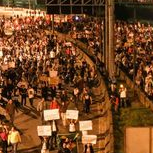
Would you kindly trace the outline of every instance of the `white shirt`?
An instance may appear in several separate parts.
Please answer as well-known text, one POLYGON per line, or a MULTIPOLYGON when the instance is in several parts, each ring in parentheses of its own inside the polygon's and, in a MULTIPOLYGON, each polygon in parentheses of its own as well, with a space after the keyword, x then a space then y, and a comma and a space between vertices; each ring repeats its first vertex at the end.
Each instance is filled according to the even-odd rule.
POLYGON ((74 123, 70 123, 69 126, 69 132, 75 132, 76 131, 75 126, 75 124, 74 123))
POLYGON ((120 98, 126 98, 126 94, 127 90, 126 88, 122 88, 120 91, 120 98))

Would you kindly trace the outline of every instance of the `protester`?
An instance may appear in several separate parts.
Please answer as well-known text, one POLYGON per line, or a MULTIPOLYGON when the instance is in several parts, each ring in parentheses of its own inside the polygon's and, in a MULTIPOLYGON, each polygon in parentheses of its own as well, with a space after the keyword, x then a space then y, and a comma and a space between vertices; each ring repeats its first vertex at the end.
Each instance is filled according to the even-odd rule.
POLYGON ((60 107, 60 106, 56 98, 57 97, 54 97, 50 104, 50 109, 59 109, 60 107))
POLYGON ((31 107, 34 107, 33 103, 34 101, 35 92, 33 88, 30 86, 29 86, 28 90, 27 93, 28 91, 28 96, 31 107))
POLYGON ((2 130, 2 132, 0 132, 0 136, 2 140, 2 149, 3 153, 7 153, 8 141, 8 129, 3 127, 2 130))
POLYGON ((56 149, 57 145, 57 137, 58 129, 56 121, 52 120, 54 121, 51 121, 52 134, 49 141, 49 150, 54 150, 55 147, 56 149))
POLYGON ((8 141, 8 145, 11 144, 12 145, 12 149, 13 153, 17 153, 19 143, 21 143, 21 137, 19 133, 15 128, 16 127, 12 127, 11 130, 10 132, 9 130, 8 141))
POLYGON ((14 123, 15 115, 15 111, 17 111, 18 113, 18 111, 13 101, 11 100, 13 99, 10 99, 7 104, 6 107, 6 112, 9 114, 11 123, 13 124, 14 123))
POLYGON ((44 119, 44 115, 42 114, 44 114, 44 110, 47 109, 47 106, 44 98, 42 98, 38 103, 36 109, 40 114, 41 120, 43 124, 44 119))
POLYGON ((127 107, 127 91, 126 87, 122 84, 121 84, 119 89, 120 99, 120 107, 127 107))

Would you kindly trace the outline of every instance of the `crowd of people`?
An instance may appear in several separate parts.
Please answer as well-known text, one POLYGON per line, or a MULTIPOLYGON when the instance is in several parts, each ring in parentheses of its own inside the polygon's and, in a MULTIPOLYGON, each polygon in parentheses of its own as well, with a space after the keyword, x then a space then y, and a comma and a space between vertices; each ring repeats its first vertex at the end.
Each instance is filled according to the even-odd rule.
MULTIPOLYGON (((41 116, 42 124, 45 124, 44 120, 43 111, 46 109, 59 109, 62 119, 63 126, 67 126, 67 121, 65 117, 65 113, 70 103, 74 103, 75 108, 79 110, 81 105, 83 105, 80 111, 82 111, 87 114, 91 112, 90 107, 92 103, 92 95, 90 91, 90 88, 94 81, 97 72, 94 67, 91 67, 84 58, 78 66, 77 61, 77 48, 73 44, 66 42, 55 35, 48 32, 48 26, 50 25, 50 21, 42 17, 21 17, 18 16, 14 17, 4 17, 0 18, 0 82, 0 109, 2 129, 5 130, 4 125, 7 120, 14 131, 14 122, 17 112, 29 106, 33 109, 36 109, 39 115, 41 116), (66 90, 62 88, 69 84, 74 87, 73 91, 68 94, 66 90), (50 72, 57 72, 55 83, 50 76, 50 72), (40 99, 39 100, 36 105, 36 98, 40 99), (48 107, 47 101, 51 101, 48 107)), ((51 125, 53 129, 52 136, 49 141, 49 149, 52 150, 57 145, 56 139, 58 128, 57 123, 53 121, 51 125)), ((17 144, 21 141, 20 134, 18 131, 18 141, 16 145, 9 140, 9 134, 12 132, 7 132, 5 139, 8 143, 12 145, 14 153, 17 153, 17 144)), ((74 132, 76 131, 75 127, 76 121, 71 120, 69 123, 69 132, 74 132)), ((5 143, 1 143, 2 148, 4 153, 6 153, 5 143)), ((48 138, 42 138, 42 142, 46 142, 48 138)), ((68 147, 67 150, 71 150, 68 147)), ((1 139, 3 139, 2 135, 1 139)))
POLYGON ((131 23, 119 21, 117 21, 115 25, 115 60, 117 67, 122 68, 127 74, 132 80, 134 77, 134 81, 137 86, 138 87, 142 89, 150 99, 152 99, 153 93, 153 77, 152 73, 153 57, 152 51, 153 45, 152 36, 153 38, 152 32, 153 28, 149 23, 145 24, 139 22, 131 23))
POLYGON ((68 26, 64 26, 61 24, 57 24, 56 29, 56 30, 61 32, 65 32, 65 31, 71 35, 73 39, 78 40, 84 43, 88 46, 88 49, 86 50, 90 50, 91 47, 93 49, 93 53, 96 57, 99 52, 100 52, 100 48, 102 43, 99 41, 103 41, 102 40, 100 33, 102 32, 102 21, 98 19, 90 18, 89 17, 85 18, 81 16, 75 16, 72 21, 68 21, 67 23, 64 23, 68 26))

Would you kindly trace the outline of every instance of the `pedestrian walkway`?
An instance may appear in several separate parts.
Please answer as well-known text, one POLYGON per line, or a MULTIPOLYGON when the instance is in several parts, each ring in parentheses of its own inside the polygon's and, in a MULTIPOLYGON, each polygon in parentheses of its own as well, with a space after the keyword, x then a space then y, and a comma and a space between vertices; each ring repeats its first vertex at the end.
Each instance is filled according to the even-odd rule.
MULTIPOLYGON (((29 104, 28 99, 27 102, 27 106, 23 108, 20 108, 19 112, 16 115, 14 123, 15 127, 18 129, 21 134, 22 142, 19 146, 19 152, 22 153, 38 153, 40 150, 40 146, 41 142, 38 136, 37 131, 37 126, 41 124, 41 120, 39 115, 35 108, 36 108, 37 103, 41 99, 37 98, 34 101, 34 108, 32 108, 29 104)), ((93 103, 91 106, 91 111, 92 112, 87 115, 83 112, 83 104, 81 101, 79 104, 79 120, 92 120, 93 124, 93 130, 89 131, 88 135, 89 134, 97 135, 98 137, 98 141, 99 142, 104 140, 103 139, 103 134, 105 131, 105 124, 104 124, 106 119, 105 116, 105 112, 103 112, 102 107, 102 99, 104 95, 104 93, 102 90, 103 85, 101 81, 101 77, 100 74, 98 74, 91 89, 91 91, 93 99, 93 103)), ((58 121, 59 130, 59 134, 68 133, 69 133, 68 129, 68 125, 67 127, 63 127, 61 120, 58 121)), ((67 84, 62 87, 68 92, 69 97, 72 96, 73 86, 72 84, 67 84)), ((79 61, 83 60, 82 55, 77 52, 77 64, 78 64, 82 63, 79 61)), ((81 153, 83 149, 83 146, 81 142, 81 139, 79 139, 79 153, 81 153)), ((75 107, 74 103, 70 103, 68 107, 70 108, 68 109, 75 109, 75 107)), ((98 144, 94 146, 95 148, 100 150, 103 146, 99 146, 99 144, 97 143, 98 144)), ((77 121, 77 132, 78 130, 81 137, 81 133, 79 130, 79 125, 77 121)), ((50 102, 48 101, 47 103, 49 107, 50 102)), ((52 151, 52 152, 56 153, 56 150, 52 151)))

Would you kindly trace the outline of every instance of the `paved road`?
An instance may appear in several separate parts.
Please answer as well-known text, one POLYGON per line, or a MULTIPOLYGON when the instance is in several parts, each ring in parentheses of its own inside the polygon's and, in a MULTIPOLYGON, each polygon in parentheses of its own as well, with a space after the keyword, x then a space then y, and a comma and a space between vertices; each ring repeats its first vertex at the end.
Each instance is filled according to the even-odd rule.
MULTIPOLYGON (((40 117, 35 108, 30 108, 28 100, 27 98, 27 106, 20 110, 16 115, 15 119, 14 124, 21 133, 22 142, 19 146, 20 153, 39 153, 41 148, 40 145, 41 143, 39 138, 37 134, 37 125, 41 125, 41 121, 40 117)), ((91 89, 91 91, 93 95, 93 103, 91 106, 91 113, 87 115, 86 114, 82 112, 83 108, 83 105, 80 101, 79 108, 79 112, 80 110, 79 116, 79 120, 92 120, 93 122, 93 130, 89 131, 88 130, 88 134, 98 135, 98 142, 102 141, 102 134, 104 129, 103 126, 105 119, 105 117, 101 109, 101 98, 102 98, 101 94, 102 84, 99 77, 95 80, 95 84, 91 89)), ((58 120, 59 134, 63 134, 68 133, 68 125, 67 127, 63 127, 62 122, 61 120, 58 120)), ((63 88, 67 90, 69 95, 70 97, 71 95, 73 90, 73 86, 69 84, 63 86, 63 88)), ((81 143, 81 141, 79 141, 79 152, 77 153, 82 153, 83 147, 81 143)), ((70 103, 68 107, 68 109, 74 109, 75 107, 74 103, 70 103)), ((77 65, 78 64, 80 64, 80 59, 82 59, 82 55, 78 55, 77 65)), ((40 99, 39 98, 35 98, 34 102, 34 106, 36 107, 37 103, 40 99)), ((79 131, 79 126, 77 121, 77 131, 79 131)), ((93 147, 98 148, 99 148, 98 143, 93 147)), ((47 101, 48 106, 49 105, 50 101, 47 101)), ((56 153, 55 149, 52 153, 56 153)), ((80 134, 81 136, 81 132, 79 132, 80 134)))

